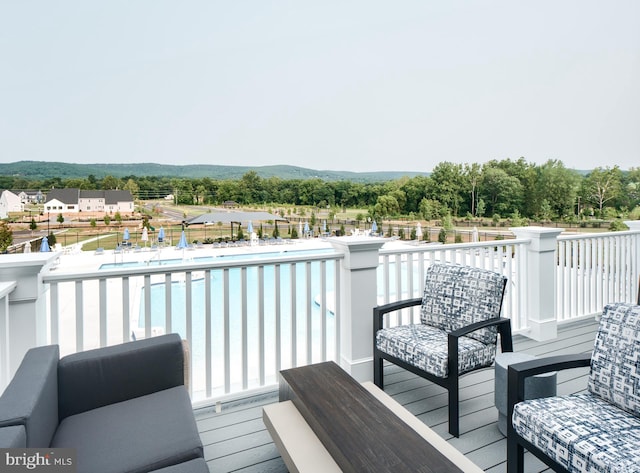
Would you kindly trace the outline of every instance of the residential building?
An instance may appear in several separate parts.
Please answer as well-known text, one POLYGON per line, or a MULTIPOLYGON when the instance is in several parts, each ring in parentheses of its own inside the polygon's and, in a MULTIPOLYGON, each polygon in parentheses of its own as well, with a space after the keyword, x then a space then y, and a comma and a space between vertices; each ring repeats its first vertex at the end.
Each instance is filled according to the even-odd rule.
POLYGON ((69 189, 54 189, 49 192, 47 200, 44 206, 45 212, 62 213, 93 212, 100 212, 113 213, 117 212, 132 213, 134 209, 133 198, 129 190, 91 190, 69 189))
POLYGON ((0 196, 0 218, 3 219, 9 218, 8 217, 9 212, 21 212, 23 209, 23 205, 18 195, 9 190, 2 190, 0 196))

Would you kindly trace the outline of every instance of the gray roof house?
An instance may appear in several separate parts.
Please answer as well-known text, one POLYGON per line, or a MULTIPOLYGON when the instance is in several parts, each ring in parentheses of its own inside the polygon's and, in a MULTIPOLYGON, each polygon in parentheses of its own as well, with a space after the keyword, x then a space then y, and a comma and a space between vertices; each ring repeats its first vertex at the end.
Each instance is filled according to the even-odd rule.
POLYGON ((134 208, 133 198, 130 192, 125 190, 91 190, 69 189, 53 189, 48 193, 47 200, 44 207, 46 212, 106 212, 110 213, 117 212, 133 212, 134 208))

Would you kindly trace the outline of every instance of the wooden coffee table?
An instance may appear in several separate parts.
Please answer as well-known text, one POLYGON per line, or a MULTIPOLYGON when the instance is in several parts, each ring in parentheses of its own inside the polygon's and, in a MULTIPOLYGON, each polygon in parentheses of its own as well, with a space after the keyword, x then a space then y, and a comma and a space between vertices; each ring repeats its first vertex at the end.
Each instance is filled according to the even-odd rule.
POLYGON ((289 470, 293 472, 326 472, 335 471, 358 472, 424 472, 479 473, 483 471, 371 382, 359 383, 332 361, 281 371, 280 390, 280 403, 264 407, 263 419, 289 470))

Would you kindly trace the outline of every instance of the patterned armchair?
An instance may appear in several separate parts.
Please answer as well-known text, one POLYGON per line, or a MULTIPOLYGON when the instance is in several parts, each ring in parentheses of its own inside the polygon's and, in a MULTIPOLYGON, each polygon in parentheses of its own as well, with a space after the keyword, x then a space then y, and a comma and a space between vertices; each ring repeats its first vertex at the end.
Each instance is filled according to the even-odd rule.
POLYGON ((618 303, 607 305, 604 309, 592 354, 547 357, 510 366, 508 376, 508 394, 509 416, 507 443, 507 473, 523 472, 525 447, 557 472, 640 472, 640 305, 618 303), (525 378, 531 375, 590 365, 590 371, 587 391, 571 395, 523 401, 525 378))
POLYGON ((499 331, 502 351, 512 351, 510 319, 500 318, 501 309, 507 278, 495 272, 466 266, 438 263, 429 267, 426 276, 423 297, 391 303, 374 308, 374 384, 383 389, 383 359, 390 362, 441 386, 448 390, 449 432, 455 436, 459 436, 458 379, 460 375, 491 365, 494 361, 497 347, 497 335, 499 331), (420 305, 420 323, 384 328, 384 315, 404 308, 420 305))

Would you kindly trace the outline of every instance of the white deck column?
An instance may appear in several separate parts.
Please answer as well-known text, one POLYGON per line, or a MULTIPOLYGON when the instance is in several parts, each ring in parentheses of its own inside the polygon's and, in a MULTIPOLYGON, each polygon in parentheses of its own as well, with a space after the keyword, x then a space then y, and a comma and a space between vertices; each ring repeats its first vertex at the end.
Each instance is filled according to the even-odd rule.
POLYGON ((13 376, 28 349, 47 343, 47 331, 45 297, 45 286, 42 282, 41 274, 53 263, 58 256, 55 252, 42 253, 16 254, 3 255, 0 259, 0 282, 15 282, 15 288, 9 295, 5 326, 0 328, 4 333, 8 347, 3 347, 3 358, 8 357, 1 362, 8 367, 9 378, 13 376))
POLYGON ((529 239, 530 243, 527 248, 526 263, 526 307, 528 331, 522 334, 537 341, 549 340, 557 337, 556 291, 557 267, 556 256, 557 238, 564 229, 555 229, 531 226, 510 228, 518 239, 529 239))
MULTIPOLYGON (((640 291, 640 284, 635 284, 637 282, 637 278, 640 277, 640 233, 635 235, 635 243, 631 257, 632 259, 630 263, 634 276, 635 274, 636 280, 634 281, 634 286, 636 289, 636 291, 640 291)), ((640 232, 640 220, 629 220, 624 222, 629 228, 629 230, 636 232, 640 232)), ((634 301, 640 301, 640 295, 636 292, 634 301)))
POLYGON ((333 247, 345 253, 341 275, 340 302, 340 366, 353 376, 358 381, 370 381, 373 377, 373 320, 372 311, 377 302, 377 278, 376 273, 379 262, 379 251, 385 242, 384 238, 370 237, 341 237, 329 239, 333 247))

